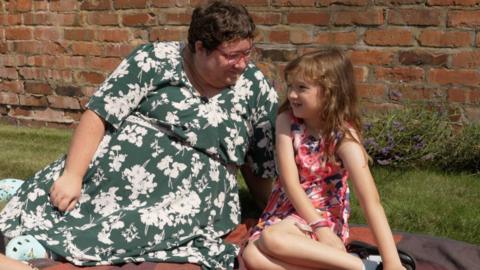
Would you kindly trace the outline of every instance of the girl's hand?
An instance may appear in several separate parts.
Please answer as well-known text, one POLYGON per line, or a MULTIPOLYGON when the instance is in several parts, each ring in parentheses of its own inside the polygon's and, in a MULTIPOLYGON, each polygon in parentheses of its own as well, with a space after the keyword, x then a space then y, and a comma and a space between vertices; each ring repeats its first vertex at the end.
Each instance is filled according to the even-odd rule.
POLYGON ((50 190, 50 198, 52 205, 58 208, 61 212, 73 210, 80 197, 83 179, 77 176, 64 173, 54 182, 50 190))
POLYGON ((331 229, 327 227, 323 227, 318 229, 314 232, 319 242, 338 249, 344 251, 346 251, 344 244, 341 240, 331 229))

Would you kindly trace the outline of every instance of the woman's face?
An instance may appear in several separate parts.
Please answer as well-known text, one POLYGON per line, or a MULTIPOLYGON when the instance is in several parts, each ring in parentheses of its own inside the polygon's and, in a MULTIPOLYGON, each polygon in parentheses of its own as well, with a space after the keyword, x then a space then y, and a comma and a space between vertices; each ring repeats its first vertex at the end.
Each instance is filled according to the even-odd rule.
POLYGON ((195 55, 197 71, 205 82, 216 88, 220 89, 234 84, 247 66, 253 46, 253 41, 250 39, 238 39, 236 40, 222 43, 215 49, 209 52, 202 46, 201 42, 197 42, 195 55))

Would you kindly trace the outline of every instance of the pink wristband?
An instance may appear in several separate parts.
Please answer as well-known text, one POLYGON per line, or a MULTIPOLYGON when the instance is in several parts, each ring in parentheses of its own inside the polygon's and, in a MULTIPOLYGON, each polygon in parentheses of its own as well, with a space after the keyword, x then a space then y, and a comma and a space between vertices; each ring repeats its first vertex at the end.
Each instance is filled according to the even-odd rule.
POLYGON ((328 216, 327 212, 322 212, 322 217, 319 219, 315 221, 308 224, 313 232, 314 232, 320 228, 326 227, 330 227, 331 223, 328 218, 328 216))

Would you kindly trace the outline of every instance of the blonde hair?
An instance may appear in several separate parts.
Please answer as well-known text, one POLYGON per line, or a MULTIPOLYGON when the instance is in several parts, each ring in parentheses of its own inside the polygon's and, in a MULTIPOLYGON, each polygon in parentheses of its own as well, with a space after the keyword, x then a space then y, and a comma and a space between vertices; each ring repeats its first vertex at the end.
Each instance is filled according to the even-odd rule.
MULTIPOLYGON (((288 83, 295 78, 301 78, 311 83, 319 85, 322 89, 322 108, 318 117, 322 124, 321 134, 325 141, 325 149, 327 149, 329 159, 334 158, 336 149, 332 149, 339 131, 342 135, 344 139, 346 137, 360 143, 361 141, 361 122, 357 107, 357 93, 354 81, 353 68, 352 64, 348 57, 340 50, 335 48, 330 49, 315 51, 307 53, 291 61, 286 67, 284 73, 285 79, 288 83), (352 129, 356 132, 355 137, 352 133, 352 129)), ((278 113, 292 109, 287 98, 280 107, 278 113)))

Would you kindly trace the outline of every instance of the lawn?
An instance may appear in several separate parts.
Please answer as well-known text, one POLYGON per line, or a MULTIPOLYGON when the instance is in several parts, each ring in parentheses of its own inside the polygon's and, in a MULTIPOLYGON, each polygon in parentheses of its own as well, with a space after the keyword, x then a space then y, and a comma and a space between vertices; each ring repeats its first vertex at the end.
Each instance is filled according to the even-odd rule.
MULTIPOLYGON (((398 170, 376 167, 372 169, 382 200, 386 212, 393 230, 415 233, 426 234, 454 239, 480 245, 480 176, 470 174, 448 174, 443 172, 427 170, 398 170)), ((12 177, 24 179, 65 153, 72 133, 68 130, 20 128, 0 124, 0 178, 12 177)), ((242 205, 244 217, 254 217, 258 214, 241 178, 240 180, 242 205)), ((352 202, 352 212, 351 223, 356 224, 365 224, 365 222, 353 195, 352 202)))

